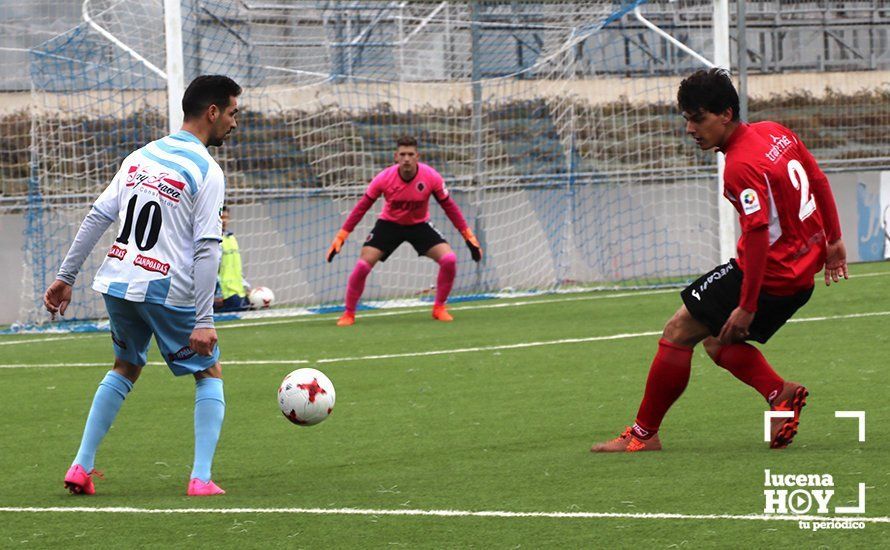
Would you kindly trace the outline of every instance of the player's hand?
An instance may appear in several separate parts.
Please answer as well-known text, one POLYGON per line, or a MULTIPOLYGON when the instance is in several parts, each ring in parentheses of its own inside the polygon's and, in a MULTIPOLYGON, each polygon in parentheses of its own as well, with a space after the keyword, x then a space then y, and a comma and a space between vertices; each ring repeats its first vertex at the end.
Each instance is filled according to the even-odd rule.
POLYGON ((832 281, 838 283, 841 276, 845 279, 848 279, 848 272, 846 260, 846 250, 843 240, 839 239, 833 243, 829 243, 827 247, 824 278, 826 286, 830 286, 832 281))
POLYGON ((51 315, 51 319, 55 320, 57 314, 64 316, 66 310, 71 300, 72 292, 72 286, 63 281, 59 280, 55 280, 47 289, 44 296, 44 306, 51 315))
POLYGON ((340 229, 333 240, 330 247, 327 252, 326 258, 328 263, 332 262, 333 259, 340 251, 344 242, 350 233, 350 232, 343 229, 340 229))
POLYGON ((720 343, 726 345, 743 341, 749 334, 749 330, 750 326, 753 321, 755 314, 748 311, 740 307, 736 307, 731 314, 723 326, 718 336, 720 343))
POLYGON ((476 263, 480 262, 483 256, 483 251, 478 240, 469 227, 460 232, 461 233, 471 253, 472 258, 476 263))
POLYGON ((215 328, 195 328, 190 336, 189 347, 199 355, 204 356, 208 356, 212 355, 213 350, 217 342, 217 334, 215 328))

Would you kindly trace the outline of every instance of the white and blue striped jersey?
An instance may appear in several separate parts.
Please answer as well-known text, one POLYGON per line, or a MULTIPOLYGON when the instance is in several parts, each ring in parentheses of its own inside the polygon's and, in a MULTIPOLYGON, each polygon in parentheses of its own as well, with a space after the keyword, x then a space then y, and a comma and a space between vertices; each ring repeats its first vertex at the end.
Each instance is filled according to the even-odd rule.
POLYGON ((195 243, 205 239, 222 240, 221 211, 225 193, 225 182, 222 170, 198 138, 185 130, 180 131, 148 144, 128 156, 110 184, 95 202, 94 210, 111 220, 118 220, 119 228, 118 236, 95 276, 92 288, 99 292, 135 302, 147 302, 180 307, 195 307, 195 294, 193 274, 195 243))

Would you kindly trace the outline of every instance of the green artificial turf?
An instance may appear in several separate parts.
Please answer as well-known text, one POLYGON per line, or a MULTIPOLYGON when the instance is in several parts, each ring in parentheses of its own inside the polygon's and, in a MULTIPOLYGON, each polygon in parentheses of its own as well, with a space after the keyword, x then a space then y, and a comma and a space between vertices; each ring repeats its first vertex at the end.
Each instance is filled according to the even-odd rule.
MULTIPOLYGON (((453 306, 454 323, 434 323, 427 310, 359 314, 356 326, 338 329, 332 316, 254 321, 236 329, 218 325, 228 410, 212 473, 228 495, 195 500, 184 496, 192 461, 194 388, 191 377, 174 378, 164 365, 148 365, 97 454, 97 468, 105 472, 93 497, 71 497, 62 486, 62 478, 76 452, 92 397, 112 357, 110 335, 0 337, 0 471, 4 472, 0 506, 17 510, 0 511, 0 547, 169 547, 179 545, 225 547, 668 547, 694 546, 771 547, 790 542, 812 547, 889 546, 888 523, 868 523, 864 530, 802 531, 796 522, 743 519, 634 518, 628 514, 762 515, 764 468, 776 473, 830 473, 835 480, 833 506, 855 505, 858 482, 867 483, 866 517, 890 517, 890 439, 887 379, 890 345, 890 264, 853 265, 853 279, 828 289, 821 286, 795 319, 828 318, 788 324, 762 350, 782 376, 806 384, 811 393, 798 436, 787 450, 770 451, 762 440, 764 400, 696 350, 690 384, 661 427, 664 452, 605 456, 588 453, 591 443, 614 437, 634 419, 658 337, 639 333, 658 332, 680 303, 677 291, 572 294, 466 303, 453 306), (277 409, 276 389, 286 373, 303 365, 321 369, 336 385, 337 403, 331 418, 311 428, 292 426, 277 409), (617 513, 616 518, 374 515, 373 510, 422 510, 617 513), (128 513, 28 512, 19 509, 80 506, 135 509, 128 513), (856 420, 834 418, 835 410, 866 410, 867 441, 857 442, 856 420), (247 508, 240 513, 156 512, 197 508, 247 508), (341 507, 364 511, 364 515, 324 512, 341 507), (276 508, 323 509, 316 512, 269 512, 276 508), (67 365, 63 367, 10 367, 20 364, 67 365)), ((153 347, 148 361, 161 361, 153 347)))

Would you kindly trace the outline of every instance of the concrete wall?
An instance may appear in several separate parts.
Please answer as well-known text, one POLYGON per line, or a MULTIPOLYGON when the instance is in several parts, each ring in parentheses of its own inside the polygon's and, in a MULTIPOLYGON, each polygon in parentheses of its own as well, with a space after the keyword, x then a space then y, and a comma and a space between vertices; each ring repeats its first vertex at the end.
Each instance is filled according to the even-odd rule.
MULTIPOLYGON (((247 104, 262 105, 271 99, 280 110, 299 110, 334 102, 350 107, 361 98, 367 99, 357 107, 371 108, 383 98, 398 112, 448 108, 472 103, 472 85, 464 80, 443 82, 412 82, 332 84, 328 82, 300 85, 275 85, 259 87, 247 87, 242 99, 247 104)), ((603 104, 625 100, 635 104, 673 104, 679 79, 675 76, 640 78, 629 78, 600 76, 593 79, 563 80, 521 80, 493 81, 483 86, 483 101, 495 103, 502 98, 541 98, 569 96, 592 105, 603 104)), ((865 91, 884 90, 890 78, 890 71, 836 72, 751 75, 748 82, 750 99, 765 99, 773 95, 799 93, 823 100, 828 94, 851 95, 865 91)), ((127 90, 90 90, 90 103, 97 114, 122 117, 150 106, 164 110, 166 106, 166 92, 162 90, 131 89, 127 90)), ((64 116, 83 116, 84 97, 82 93, 50 93, 43 94, 34 109, 38 113, 51 112, 64 116)), ((30 92, 4 92, 0 89, 0 115, 30 109, 33 99, 30 92)))

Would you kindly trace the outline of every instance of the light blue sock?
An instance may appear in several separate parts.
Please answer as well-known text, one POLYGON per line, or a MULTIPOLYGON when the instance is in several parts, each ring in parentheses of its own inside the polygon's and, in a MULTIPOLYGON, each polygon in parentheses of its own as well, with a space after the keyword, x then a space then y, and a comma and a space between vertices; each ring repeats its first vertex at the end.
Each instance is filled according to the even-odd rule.
POLYGON ((111 426, 127 394, 132 390, 133 384, 125 377, 113 371, 109 371, 100 383, 93 400, 77 455, 72 464, 79 464, 88 472, 94 468, 95 455, 99 445, 111 426))
POLYGON ((195 426, 195 456, 191 478, 197 478, 206 483, 211 480, 211 466, 223 422, 225 411, 225 404, 222 379, 216 378, 204 378, 196 381, 195 414, 194 418, 195 426))

